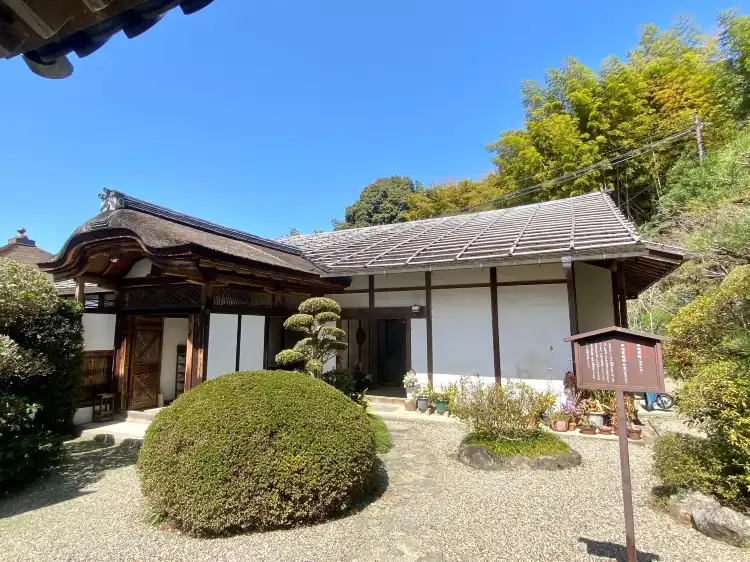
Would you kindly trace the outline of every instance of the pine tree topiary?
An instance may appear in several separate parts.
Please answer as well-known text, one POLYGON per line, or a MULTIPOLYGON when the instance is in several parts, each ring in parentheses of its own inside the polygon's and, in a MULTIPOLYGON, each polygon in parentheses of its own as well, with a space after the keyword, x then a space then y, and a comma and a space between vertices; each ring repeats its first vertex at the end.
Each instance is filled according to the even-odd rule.
POLYGON ((315 297, 306 300, 298 306, 299 313, 291 316, 283 323, 286 330, 303 332, 307 336, 295 344, 294 348, 281 351, 276 355, 275 360, 279 365, 289 365, 304 362, 306 371, 311 375, 316 377, 321 374, 325 362, 347 349, 346 334, 342 329, 325 325, 340 320, 341 308, 334 300, 323 297, 315 297))

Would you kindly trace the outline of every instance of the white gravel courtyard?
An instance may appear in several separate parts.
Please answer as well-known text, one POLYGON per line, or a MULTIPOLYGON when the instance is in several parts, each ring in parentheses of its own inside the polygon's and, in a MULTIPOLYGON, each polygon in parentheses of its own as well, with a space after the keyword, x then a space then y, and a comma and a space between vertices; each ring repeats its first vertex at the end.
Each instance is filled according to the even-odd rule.
MULTIPOLYGON (((569 441, 584 457, 581 467, 557 472, 491 473, 470 469, 452 458, 463 432, 455 425, 389 421, 396 447, 383 457, 388 475, 388 488, 376 501, 350 516, 321 525, 220 539, 196 539, 155 528, 147 520, 134 469, 135 454, 130 447, 102 447, 81 439, 67 444, 75 460, 24 491, 0 499, 0 561, 90 560, 131 561, 160 560, 230 560, 287 562, 384 561, 484 561, 513 560, 534 561, 625 560, 617 443, 571 436, 569 441)), ((631 447, 637 543, 640 561, 750 561, 750 553, 716 542, 656 511, 647 505, 654 480, 650 472, 651 454, 647 447, 631 447)))

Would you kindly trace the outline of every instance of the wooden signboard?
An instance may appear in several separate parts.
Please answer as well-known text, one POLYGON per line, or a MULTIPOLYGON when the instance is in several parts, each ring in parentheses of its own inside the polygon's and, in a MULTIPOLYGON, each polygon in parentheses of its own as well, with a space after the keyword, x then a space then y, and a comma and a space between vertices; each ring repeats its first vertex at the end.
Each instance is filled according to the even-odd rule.
POLYGON ((565 342, 573 342, 574 351, 574 366, 577 388, 582 389, 616 390, 616 398, 625 524, 626 528, 626 546, 628 562, 636 562, 636 554, 632 500, 632 488, 630 474, 624 392, 664 392, 664 379, 661 346, 662 342, 669 342, 669 338, 613 326, 565 338, 565 342))
POLYGON ((581 389, 594 389, 617 390, 628 392, 664 392, 664 378, 661 345, 667 338, 616 327, 612 327, 568 337, 564 340, 573 343, 577 387, 581 389))

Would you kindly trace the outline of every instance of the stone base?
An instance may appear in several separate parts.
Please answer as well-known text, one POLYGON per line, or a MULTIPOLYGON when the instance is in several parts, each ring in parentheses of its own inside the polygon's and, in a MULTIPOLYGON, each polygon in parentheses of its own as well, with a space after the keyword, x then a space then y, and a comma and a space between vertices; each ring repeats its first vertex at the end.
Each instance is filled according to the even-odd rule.
POLYGON ((740 513, 720 505, 718 501, 711 497, 697 492, 691 492, 671 496, 668 503, 670 515, 679 522, 692 525, 698 531, 710 537, 738 547, 745 548, 750 547, 750 518, 740 513))
POLYGON ((580 454, 572 449, 566 452, 552 455, 546 455, 535 457, 516 456, 502 457, 495 456, 490 453, 486 446, 480 445, 461 444, 458 454, 458 460, 467 465, 480 470, 555 470, 575 467, 581 464, 582 460, 580 454))

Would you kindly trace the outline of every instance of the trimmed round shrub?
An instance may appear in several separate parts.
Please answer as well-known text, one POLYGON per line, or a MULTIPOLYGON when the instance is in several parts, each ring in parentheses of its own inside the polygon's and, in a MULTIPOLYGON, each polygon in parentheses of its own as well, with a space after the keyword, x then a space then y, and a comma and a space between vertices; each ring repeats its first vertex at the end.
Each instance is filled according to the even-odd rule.
POLYGON ((184 531, 199 535, 214 535, 273 528, 322 521, 347 511, 369 492, 376 456, 373 430, 363 409, 323 381, 302 373, 282 371, 257 371, 228 374, 202 384, 181 396, 174 404, 158 413, 146 433, 137 466, 143 493, 156 513, 184 531))

